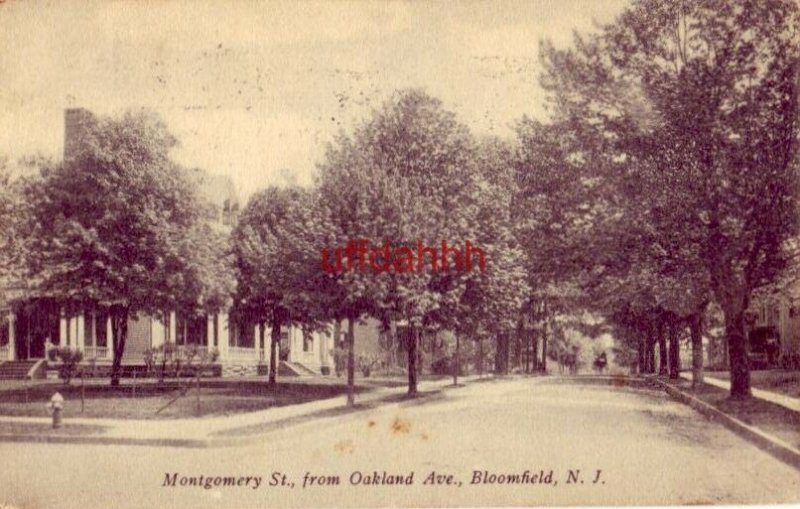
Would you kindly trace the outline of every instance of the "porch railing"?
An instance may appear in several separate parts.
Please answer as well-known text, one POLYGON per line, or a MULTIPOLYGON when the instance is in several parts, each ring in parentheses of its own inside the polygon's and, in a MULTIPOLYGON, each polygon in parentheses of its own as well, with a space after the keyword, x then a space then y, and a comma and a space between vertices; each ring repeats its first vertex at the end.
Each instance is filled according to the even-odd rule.
POLYGON ((188 350, 196 349, 199 352, 203 350, 209 350, 209 346, 200 344, 189 344, 187 345, 181 344, 176 346, 178 353, 182 354, 188 350))
POLYGON ((223 360, 238 362, 250 362, 259 361, 263 362, 265 359, 265 351, 257 348, 239 347, 228 347, 226 356, 224 355, 223 360))
POLYGON ((84 349, 84 359, 87 360, 96 359, 101 360, 108 359, 109 348, 106 346, 85 346, 84 349))

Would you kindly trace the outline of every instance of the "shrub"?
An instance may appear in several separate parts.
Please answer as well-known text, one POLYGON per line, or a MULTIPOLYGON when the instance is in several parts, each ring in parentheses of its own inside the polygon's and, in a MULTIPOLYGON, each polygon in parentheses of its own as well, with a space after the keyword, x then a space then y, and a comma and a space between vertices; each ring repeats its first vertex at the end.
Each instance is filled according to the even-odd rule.
POLYGON ((83 352, 77 349, 73 349, 67 346, 60 347, 51 349, 48 355, 52 358, 54 357, 62 362, 59 367, 59 377, 63 380, 65 384, 69 384, 78 371, 80 363, 83 359, 83 352))
MULTIPOLYGON (((433 361, 430 366, 432 374, 439 375, 452 375, 455 369, 455 357, 452 355, 445 355, 433 361)), ((459 376, 464 376, 466 371, 465 361, 462 357, 459 367, 459 376)))
POLYGON ((215 348, 208 349, 203 345, 187 345, 179 349, 175 343, 169 342, 144 351, 144 360, 148 374, 153 373, 158 368, 159 380, 163 380, 168 370, 175 376, 179 375, 183 369, 196 370, 202 371, 209 365, 215 362, 219 356, 219 350, 215 348))
POLYGON ((360 354, 356 360, 356 366, 362 373, 363 377, 369 377, 371 373, 372 368, 380 362, 376 355, 372 355, 360 354))

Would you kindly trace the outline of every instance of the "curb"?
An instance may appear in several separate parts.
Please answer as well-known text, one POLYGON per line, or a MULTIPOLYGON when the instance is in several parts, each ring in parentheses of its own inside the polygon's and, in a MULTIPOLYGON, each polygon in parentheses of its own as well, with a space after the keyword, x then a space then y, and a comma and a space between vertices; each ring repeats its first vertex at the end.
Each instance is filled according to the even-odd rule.
POLYGON ((737 434, 778 459, 800 470, 800 451, 784 441, 765 432, 723 412, 711 405, 688 393, 681 390, 676 387, 654 377, 646 377, 646 381, 653 382, 665 390, 672 398, 693 408, 711 420, 719 422, 737 434))
POLYGON ((161 447, 206 448, 212 445, 210 441, 191 439, 157 438, 148 439, 144 438, 114 437, 83 435, 81 436, 61 435, 14 434, 3 432, 0 436, 0 442, 31 443, 75 444, 94 445, 131 445, 161 447))

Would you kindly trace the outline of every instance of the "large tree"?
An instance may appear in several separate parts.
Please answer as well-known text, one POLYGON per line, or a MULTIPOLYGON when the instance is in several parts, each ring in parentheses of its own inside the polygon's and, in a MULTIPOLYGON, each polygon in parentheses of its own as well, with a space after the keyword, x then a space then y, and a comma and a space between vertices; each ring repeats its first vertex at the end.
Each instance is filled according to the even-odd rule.
MULTIPOLYGON (((640 175, 642 181, 661 184, 649 186, 655 206, 651 212, 673 216, 659 224, 679 224, 683 242, 694 244, 690 252, 698 254, 714 295, 724 312, 731 370, 731 397, 747 397, 751 393, 743 316, 753 289, 772 279, 786 262, 786 241, 797 229, 796 175, 798 62, 800 55, 797 5, 787 0, 729 2, 721 0, 694 0, 690 1, 640 0, 624 11, 617 21, 594 36, 578 37, 572 49, 560 51, 545 44, 543 54, 546 70, 543 82, 553 98, 557 118, 573 126, 587 142, 587 149, 599 170, 640 175)), ((629 189, 617 187, 620 198, 630 196, 629 189)))
POLYGON ((322 318, 320 300, 328 294, 325 290, 326 282, 319 266, 320 222, 313 200, 313 193, 304 189, 270 187, 251 197, 241 214, 236 228, 233 233, 233 250, 235 255, 238 280, 235 312, 248 324, 257 323, 262 328, 268 324, 271 330, 270 355, 268 380, 273 386, 276 382, 279 344, 283 327, 299 325, 308 330, 316 328, 322 318))
MULTIPOLYGON (((487 262, 486 271, 465 273, 461 277, 464 288, 457 305, 443 308, 439 315, 444 320, 443 324, 455 332, 459 341, 462 336, 475 340, 483 333, 491 334, 495 340, 495 371, 502 375, 509 371, 511 338, 517 331, 522 309, 529 297, 530 292, 525 253, 518 237, 518 216, 513 210, 516 188, 513 146, 509 142, 496 138, 484 138, 477 143, 475 153, 475 183, 470 196, 466 196, 461 200, 471 204, 473 212, 471 218, 471 241, 485 251, 487 262)), ((460 359, 456 358, 455 371, 459 369, 460 359)))
MULTIPOLYGON (((399 91, 349 136, 342 136, 330 149, 320 172, 321 199, 329 210, 329 223, 332 228, 331 247, 344 246, 348 240, 366 239, 375 244, 385 242, 395 249, 405 247, 417 253, 418 241, 427 246, 440 246, 442 241, 461 245, 470 238, 473 226, 470 222, 474 209, 466 198, 474 185, 474 143, 468 130, 435 99, 418 90, 399 91)), ((457 305, 464 288, 462 281, 445 272, 430 270, 430 260, 426 257, 427 269, 378 272, 345 271, 335 277, 343 296, 339 312, 351 321, 368 312, 382 321, 395 321, 407 324, 409 332, 406 339, 408 358, 408 393, 414 395, 417 391, 418 337, 424 328, 433 325, 442 307, 457 305)))
POLYGON ((14 290, 20 286, 24 280, 24 265, 25 255, 24 236, 20 230, 21 222, 25 209, 21 191, 22 184, 18 176, 14 174, 12 165, 6 157, 0 156, 0 305, 7 304, 14 290))
POLYGON ((24 191, 29 213, 25 220, 29 255, 27 261, 28 277, 36 283, 38 295, 54 299, 67 309, 107 308, 112 324, 113 362, 111 384, 118 385, 121 374, 121 363, 127 338, 128 320, 142 313, 157 316, 179 303, 190 309, 194 305, 217 307, 221 299, 200 297, 193 301, 184 297, 191 291, 195 296, 216 293, 218 278, 195 278, 200 273, 214 272, 221 277, 219 261, 224 259, 224 253, 213 251, 222 244, 197 233, 206 219, 207 210, 189 173, 172 162, 168 153, 177 142, 157 116, 147 111, 127 112, 118 118, 93 118, 88 121, 82 136, 63 164, 43 168, 41 179, 29 180, 24 191), (212 268, 198 270, 207 263, 212 263, 212 268))

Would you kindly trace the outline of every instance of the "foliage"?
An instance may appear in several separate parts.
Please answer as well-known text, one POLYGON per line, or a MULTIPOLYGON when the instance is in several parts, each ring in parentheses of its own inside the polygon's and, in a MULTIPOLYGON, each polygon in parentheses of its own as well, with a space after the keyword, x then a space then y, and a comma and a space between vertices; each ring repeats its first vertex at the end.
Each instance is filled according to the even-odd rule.
POLYGON ((234 315, 241 319, 261 324, 268 323, 271 329, 271 337, 269 382, 275 384, 278 360, 288 356, 278 352, 282 327, 297 325, 310 329, 321 327, 324 317, 323 299, 328 295, 324 290, 327 281, 319 267, 319 250, 322 226, 311 192, 297 188, 284 188, 270 187, 254 195, 245 206, 232 236, 232 243, 239 285, 236 293, 234 315))
POLYGON ((63 380, 64 384, 69 384, 74 376, 78 373, 83 356, 83 351, 67 346, 53 347, 47 354, 51 356, 51 360, 56 360, 60 362, 58 367, 59 371, 59 377, 63 380))
POLYGON ((24 227, 28 248, 27 271, 30 279, 36 282, 36 292, 74 308, 107 307, 112 320, 113 352, 112 385, 119 382, 121 363, 127 337, 127 319, 142 313, 158 316, 167 308, 193 312, 210 311, 222 307, 233 284, 232 273, 226 266, 223 242, 206 229, 207 206, 198 196, 196 183, 187 172, 170 161, 169 151, 177 142, 156 115, 145 110, 127 113, 117 118, 88 118, 82 138, 74 143, 63 164, 42 167, 40 179, 27 180, 23 193, 28 209, 24 227))
POLYGON ((357 358, 357 365, 358 369, 364 377, 369 377, 372 369, 380 364, 380 359, 376 355, 360 354, 357 358))
POLYGON ((630 231, 635 236, 612 254, 630 251, 619 263, 635 263, 633 286, 626 282, 630 273, 623 274, 620 289, 647 288, 645 306, 630 302, 641 309, 665 304, 670 309, 682 303, 701 306, 709 289, 725 312, 732 373, 732 396, 749 395, 749 380, 742 315, 754 288, 774 278, 786 262, 785 242, 796 232, 797 63, 800 50, 797 7, 791 2, 776 0, 766 2, 697 0, 676 3, 659 0, 640 0, 597 35, 576 38, 574 48, 562 52, 545 44, 542 58, 547 68, 543 80, 555 107, 555 118, 580 140, 580 158, 589 164, 614 209, 602 217, 618 222, 617 232, 630 231))
POLYGON ((180 347, 173 342, 165 342, 160 345, 146 349, 144 353, 144 361, 148 374, 153 374, 158 368, 158 378, 163 381, 167 373, 171 373, 179 377, 181 373, 194 372, 201 373, 219 358, 219 351, 216 347, 210 349, 203 345, 184 345, 180 347))
MULTIPOLYGON (((328 231, 325 247, 343 246, 352 239, 382 240, 395 247, 406 246, 415 251, 418 240, 429 246, 440 245, 442 239, 457 243, 474 238, 472 228, 475 208, 470 197, 476 183, 474 168, 474 144, 469 132, 439 101, 417 90, 405 90, 397 93, 349 136, 342 135, 330 148, 320 169, 318 201, 324 206, 328 231)), ((419 330, 456 307, 464 290, 465 280, 463 273, 422 271, 372 273, 357 271, 345 271, 329 275, 335 286, 331 288, 332 318, 354 320, 367 313, 383 321, 406 321, 411 327, 411 339, 408 343, 409 367, 409 393, 416 393, 416 349, 419 330)))

